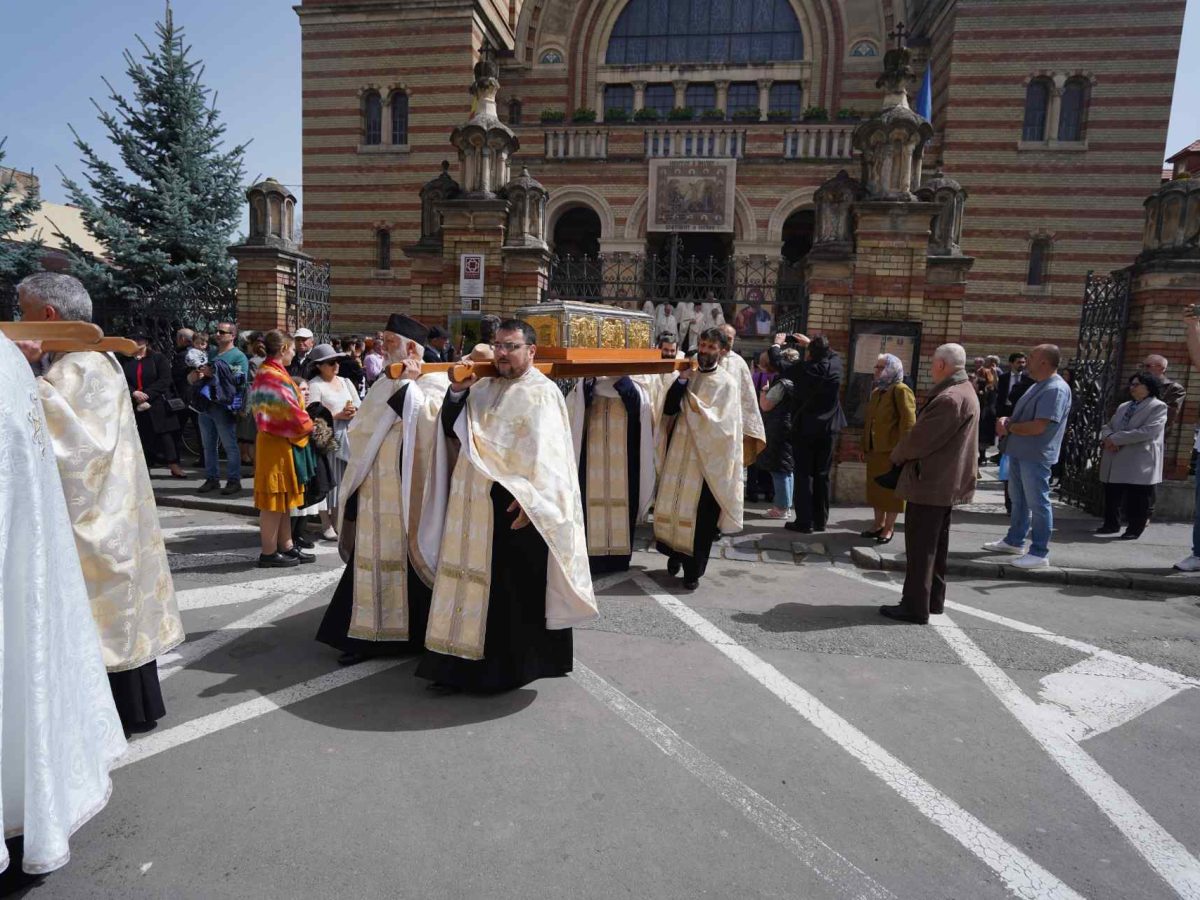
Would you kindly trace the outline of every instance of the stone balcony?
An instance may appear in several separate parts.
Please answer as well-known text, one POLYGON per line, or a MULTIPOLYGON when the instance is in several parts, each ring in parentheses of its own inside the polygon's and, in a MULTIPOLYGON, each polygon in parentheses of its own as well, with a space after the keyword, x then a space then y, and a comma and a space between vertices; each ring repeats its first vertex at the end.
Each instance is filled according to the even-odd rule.
POLYGON ((637 123, 550 123, 516 127, 525 147, 534 148, 541 142, 545 161, 605 160, 624 161, 658 158, 784 159, 815 162, 846 161, 853 158, 852 137, 856 122, 677 122, 637 123))

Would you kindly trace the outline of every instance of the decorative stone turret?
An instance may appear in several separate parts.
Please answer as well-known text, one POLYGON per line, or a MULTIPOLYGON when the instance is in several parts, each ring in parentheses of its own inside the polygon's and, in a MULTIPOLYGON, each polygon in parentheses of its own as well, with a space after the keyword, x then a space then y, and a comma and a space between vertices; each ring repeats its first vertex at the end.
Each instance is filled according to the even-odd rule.
POLYGON ((504 191, 509 202, 509 209, 505 248, 531 248, 549 250, 545 238, 545 211, 549 193, 523 166, 520 176, 509 182, 504 191))
POLYGON ((824 256, 849 254, 853 252, 854 246, 852 209, 854 204, 865 196, 863 185, 857 179, 851 178, 845 170, 840 170, 836 176, 824 182, 814 194, 815 220, 813 252, 824 256))
POLYGON ((475 80, 469 90, 474 100, 472 118, 452 131, 451 142, 459 150, 460 170, 460 184, 466 199, 493 199, 510 180, 509 157, 519 149, 519 140, 509 127, 497 117, 496 96, 499 89, 499 68, 493 48, 486 41, 481 49, 479 62, 474 67, 475 80))
POLYGON ((1161 259, 1200 259, 1200 179, 1183 177, 1167 182, 1144 202, 1145 222, 1142 253, 1138 261, 1161 259))
POLYGON ((934 134, 931 123, 910 108, 907 87, 914 75, 911 65, 911 50, 899 45, 885 54, 884 72, 875 84, 885 90, 881 110, 858 126, 853 134, 853 147, 862 153, 862 179, 869 199, 909 201, 915 200, 914 188, 921 184, 924 147, 934 134))
POLYGON ((457 198, 461 193, 460 185, 449 175, 449 162, 443 160, 441 173, 423 185, 420 192, 421 208, 421 235, 413 250, 441 251, 443 228, 441 215, 437 207, 442 201, 457 198))
POLYGON ((294 239, 294 225, 296 198, 285 186, 273 178, 268 178, 251 186, 246 192, 249 208, 249 233, 244 245, 270 247, 291 251, 297 250, 298 246, 294 239))
POLYGON ((934 203, 938 208, 938 212, 932 223, 928 254, 935 257, 962 256, 961 243, 964 210, 967 193, 958 182, 944 174, 940 168, 921 187, 915 194, 920 201, 934 203))

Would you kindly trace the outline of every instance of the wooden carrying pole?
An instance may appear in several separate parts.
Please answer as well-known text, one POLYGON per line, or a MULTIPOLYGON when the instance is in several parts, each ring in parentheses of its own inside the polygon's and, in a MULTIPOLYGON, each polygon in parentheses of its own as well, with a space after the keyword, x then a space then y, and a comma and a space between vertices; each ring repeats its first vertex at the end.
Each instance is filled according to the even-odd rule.
POLYGON ((138 346, 136 342, 128 338, 114 337, 106 337, 95 343, 88 343, 54 338, 41 341, 42 350, 46 352, 74 352, 88 350, 103 352, 113 352, 127 356, 131 356, 137 352, 138 346))
POLYGON ((137 349, 137 343, 127 338, 105 337, 101 328, 93 323, 78 321, 48 321, 26 322, 0 322, 0 330, 13 341, 39 341, 44 352, 74 352, 88 350, 102 352, 113 352, 131 356, 137 349))
MULTIPOLYGON (((573 378, 643 374, 663 374, 691 369, 694 365, 692 359, 662 359, 660 351, 653 349, 638 350, 618 349, 567 348, 547 348, 539 351, 533 366, 551 378, 573 378)), ((494 362, 463 360, 457 363, 422 363, 422 374, 444 372, 454 381, 461 381, 473 372, 479 377, 495 377, 498 373, 494 362)), ((396 380, 403 374, 404 364, 390 364, 386 370, 388 377, 396 380)))

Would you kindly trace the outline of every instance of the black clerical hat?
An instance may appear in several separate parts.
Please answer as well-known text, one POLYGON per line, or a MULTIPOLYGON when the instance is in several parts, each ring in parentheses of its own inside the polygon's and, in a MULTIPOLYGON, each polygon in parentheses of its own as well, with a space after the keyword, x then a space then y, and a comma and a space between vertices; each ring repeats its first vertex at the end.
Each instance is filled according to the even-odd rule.
POLYGON ((415 319, 401 314, 391 314, 385 327, 386 331, 393 332, 424 346, 428 343, 428 329, 415 319))

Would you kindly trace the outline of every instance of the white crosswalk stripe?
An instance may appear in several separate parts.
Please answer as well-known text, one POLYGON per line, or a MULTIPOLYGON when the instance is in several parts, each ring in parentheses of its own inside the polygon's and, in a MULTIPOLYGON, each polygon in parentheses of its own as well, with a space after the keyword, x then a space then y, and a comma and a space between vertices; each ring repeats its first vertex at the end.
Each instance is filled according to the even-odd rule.
POLYGON ((175 591, 180 611, 193 610, 245 603, 254 600, 266 599, 285 592, 303 591, 308 596, 336 583, 341 578, 343 570, 340 566, 334 569, 306 567, 301 566, 290 575, 265 578, 260 580, 230 584, 217 584, 175 591))

